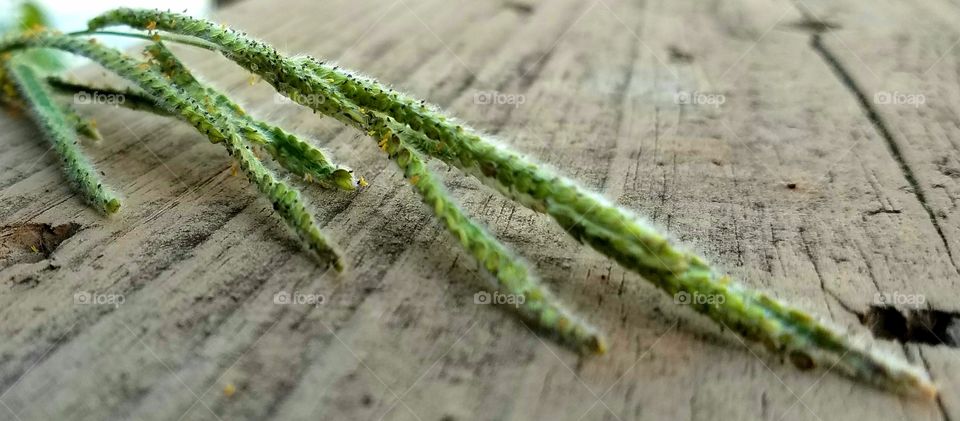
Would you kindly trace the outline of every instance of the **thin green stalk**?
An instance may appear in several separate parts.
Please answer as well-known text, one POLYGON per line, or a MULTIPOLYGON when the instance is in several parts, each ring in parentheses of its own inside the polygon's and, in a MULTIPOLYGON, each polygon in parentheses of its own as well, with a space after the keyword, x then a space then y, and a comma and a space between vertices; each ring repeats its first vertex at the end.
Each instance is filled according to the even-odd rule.
POLYGON ((29 48, 53 48, 84 56, 132 82, 153 98, 157 106, 189 122, 213 143, 222 143, 229 154, 235 158, 246 175, 273 203, 275 209, 313 252, 324 262, 331 262, 337 270, 342 270, 343 264, 338 253, 329 245, 301 198, 297 190, 278 180, 274 174, 261 163, 228 122, 227 117, 214 108, 205 110, 196 99, 170 83, 159 74, 141 62, 90 40, 46 32, 39 32, 34 34, 10 36, 0 39, 0 53, 29 48))
POLYGON ((120 207, 120 200, 110 189, 103 184, 97 171, 79 148, 75 123, 67 112, 54 101, 51 93, 40 75, 29 65, 19 62, 17 57, 12 57, 7 64, 7 70, 31 111, 35 120, 44 131, 60 158, 67 177, 88 203, 99 211, 107 215, 115 213, 120 207))
POLYGON ((116 36, 130 38, 136 38, 151 41, 166 41, 189 45, 210 50, 217 48, 213 44, 207 43, 192 37, 186 37, 168 34, 161 35, 157 34, 146 34, 126 32, 110 31, 88 31, 78 31, 69 33, 66 35, 75 36, 116 36))
POLYGON ((198 38, 217 45, 221 53, 264 79, 293 100, 369 133, 383 121, 372 114, 363 114, 366 109, 381 112, 410 127, 417 135, 411 135, 408 143, 417 149, 461 169, 532 209, 548 213, 572 235, 642 276, 668 293, 710 295, 710 304, 692 305, 696 310, 745 337, 765 344, 773 351, 788 356, 798 367, 805 368, 815 365, 838 368, 849 375, 898 392, 934 395, 935 388, 923 372, 878 350, 856 342, 845 333, 765 294, 738 285, 695 254, 679 247, 640 218, 587 191, 572 181, 556 174, 507 149, 439 112, 437 108, 382 86, 377 82, 307 58, 291 59, 281 55, 268 45, 207 21, 173 13, 133 9, 116 9, 89 21, 89 29, 94 30, 113 25, 127 25, 135 28, 165 31, 198 38), (303 101, 304 97, 320 95, 326 101, 303 101))

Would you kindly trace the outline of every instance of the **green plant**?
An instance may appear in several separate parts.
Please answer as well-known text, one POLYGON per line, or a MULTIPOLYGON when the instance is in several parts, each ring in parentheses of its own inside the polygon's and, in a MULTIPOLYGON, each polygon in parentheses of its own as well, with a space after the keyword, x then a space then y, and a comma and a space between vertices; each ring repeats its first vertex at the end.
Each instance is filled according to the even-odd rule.
MULTIPOLYGON (((860 344, 842 331, 802 311, 736 283, 695 254, 680 247, 637 216, 610 203, 573 182, 504 147, 425 102, 385 87, 376 81, 309 57, 286 57, 265 43, 211 22, 168 12, 119 8, 91 20, 89 30, 65 35, 44 31, 16 34, 0 40, 0 52, 37 48, 53 48, 85 56, 131 81, 138 89, 127 93, 132 107, 176 117, 193 125, 213 143, 222 143, 259 190, 274 202, 275 208, 316 254, 340 268, 338 255, 320 233, 296 190, 277 180, 250 149, 250 144, 261 146, 287 170, 347 189, 356 185, 349 170, 335 167, 318 149, 278 128, 251 118, 224 95, 196 80, 161 42, 181 42, 220 53, 272 85, 280 93, 305 106, 359 130, 375 139, 453 236, 493 275, 495 289, 524 297, 518 308, 520 315, 582 352, 605 352, 606 344, 597 331, 564 309, 531 274, 525 263, 462 212, 424 162, 430 156, 472 175, 508 197, 536 211, 548 214, 577 240, 587 244, 671 294, 705 295, 722 299, 690 303, 694 309, 744 337, 765 344, 771 351, 785 355, 802 370, 817 365, 839 368, 851 376, 897 392, 935 395, 935 389, 923 371, 873 348, 860 344), (155 41, 146 48, 152 58, 146 64, 84 38, 96 34, 132 36, 155 41), (102 31, 107 26, 124 25, 147 31, 147 34, 102 31)), ((69 93, 95 88, 52 78, 44 82, 69 93)), ((21 70, 13 60, 6 67, 21 70)), ((35 98, 25 99, 37 107, 35 98)))
POLYGON ((68 178, 91 206, 106 214, 114 213, 120 208, 120 201, 112 191, 103 185, 99 175, 79 148, 78 132, 89 126, 79 124, 84 121, 56 104, 49 89, 34 67, 29 65, 27 57, 16 56, 11 58, 7 66, 9 77, 19 87, 25 103, 29 105, 36 121, 46 134, 53 147, 59 155, 68 178))

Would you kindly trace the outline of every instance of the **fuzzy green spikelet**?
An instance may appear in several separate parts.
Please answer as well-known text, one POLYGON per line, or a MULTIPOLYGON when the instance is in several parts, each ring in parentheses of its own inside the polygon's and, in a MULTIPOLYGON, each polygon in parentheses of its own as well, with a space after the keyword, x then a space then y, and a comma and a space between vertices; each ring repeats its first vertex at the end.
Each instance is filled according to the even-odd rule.
POLYGON ((66 111, 53 100, 52 93, 36 70, 13 57, 8 64, 8 73, 20 89, 20 93, 31 110, 35 120, 45 133, 58 154, 67 177, 88 203, 103 214, 114 214, 120 207, 120 200, 110 189, 103 184, 97 171, 79 148, 76 115, 66 111))
POLYGON ((449 196, 434 174, 427 167, 420 153, 406 145, 404 139, 408 138, 410 130, 387 116, 379 115, 377 119, 386 123, 374 127, 372 136, 379 139, 379 145, 397 165, 421 197, 447 229, 495 279, 494 285, 496 289, 514 297, 524 297, 517 300, 517 311, 525 318, 541 328, 558 336, 560 340, 588 353, 603 353, 606 349, 606 342, 593 327, 587 325, 561 306, 530 272, 526 265, 502 244, 464 214, 456 203, 449 196))

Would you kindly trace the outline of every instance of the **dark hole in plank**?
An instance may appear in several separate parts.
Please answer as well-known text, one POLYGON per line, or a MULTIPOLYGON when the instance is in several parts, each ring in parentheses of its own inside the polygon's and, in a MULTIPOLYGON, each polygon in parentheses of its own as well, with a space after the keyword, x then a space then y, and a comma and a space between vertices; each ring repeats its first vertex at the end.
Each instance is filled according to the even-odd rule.
POLYGON ((933 345, 946 345, 952 347, 960 347, 960 314, 938 310, 916 309, 899 309, 893 306, 885 306, 874 305, 865 314, 859 315, 860 321, 872 331, 875 336, 884 339, 892 339, 904 343, 917 343, 933 345))

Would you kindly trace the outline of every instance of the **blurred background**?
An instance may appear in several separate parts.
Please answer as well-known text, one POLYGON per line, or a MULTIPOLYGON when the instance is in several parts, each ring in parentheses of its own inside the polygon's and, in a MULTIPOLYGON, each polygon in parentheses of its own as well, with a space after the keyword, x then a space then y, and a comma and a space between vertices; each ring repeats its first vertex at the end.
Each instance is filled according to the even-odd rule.
MULTIPOLYGON (((215 8, 235 1, 231 0, 214 1, 210 0, 85 0, 81 1, 59 0, 0 0, 0 32, 16 25, 23 15, 25 5, 36 5, 44 14, 48 26, 65 32, 76 31, 84 29, 88 20, 105 11, 118 7, 133 7, 169 9, 183 12, 196 16, 208 16, 215 8)), ((103 37, 101 41, 113 46, 122 47, 134 44, 136 40, 126 39, 119 37, 103 37)), ((68 59, 73 64, 82 63, 83 59, 72 57, 68 59)))
MULTIPOLYGON (((81 1, 59 0, 30 0, 30 2, 43 8, 51 20, 52 26, 66 30, 79 30, 84 27, 87 20, 104 11, 121 6, 131 7, 160 8, 181 11, 186 9, 188 13, 196 15, 206 15, 215 7, 232 1, 192 0, 85 0, 81 1)), ((23 0, 0 0, 0 21, 5 26, 9 25, 11 20, 17 16, 19 8, 26 2, 23 0)))

